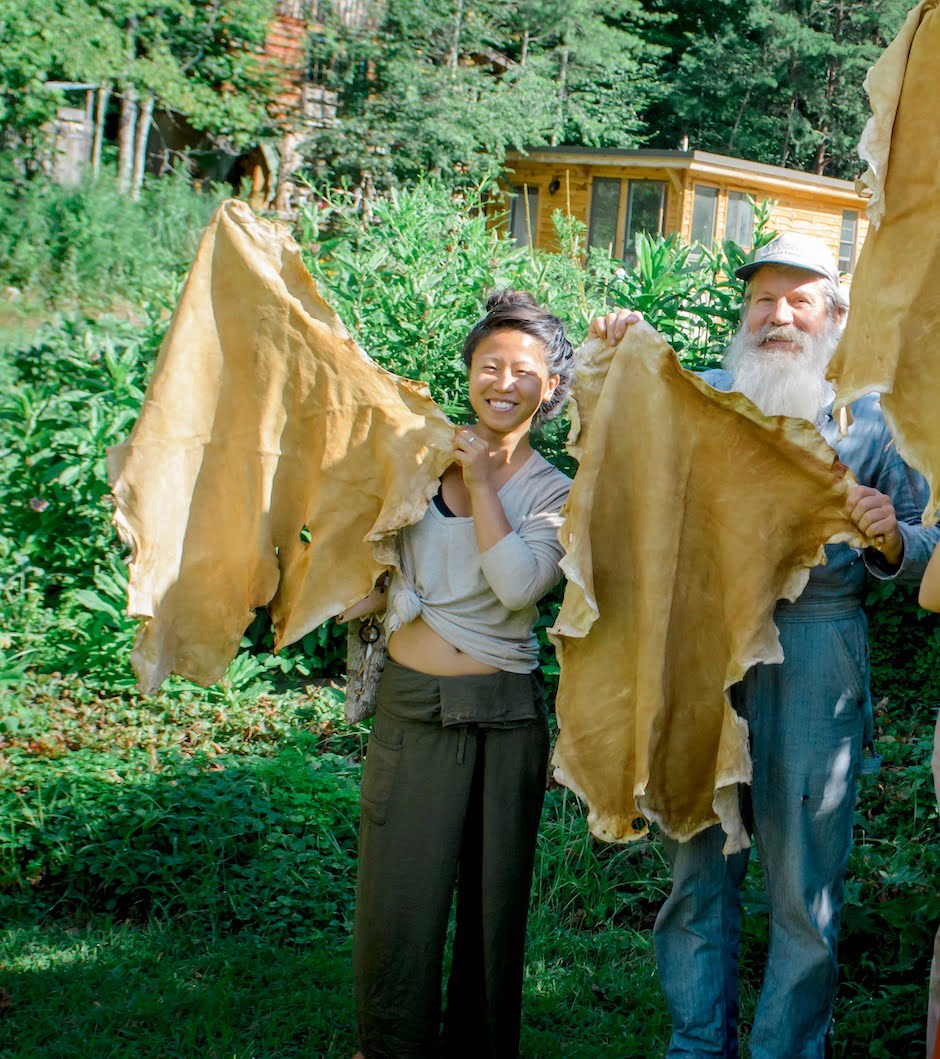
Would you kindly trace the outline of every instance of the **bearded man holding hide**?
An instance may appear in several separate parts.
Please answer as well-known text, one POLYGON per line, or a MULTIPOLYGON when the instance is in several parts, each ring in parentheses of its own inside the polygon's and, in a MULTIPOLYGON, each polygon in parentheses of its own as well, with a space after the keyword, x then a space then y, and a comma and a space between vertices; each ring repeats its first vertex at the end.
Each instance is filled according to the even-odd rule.
MULTIPOLYGON (((847 860, 851 846, 857 775, 865 768, 864 750, 873 738, 866 621, 861 602, 867 571, 879 579, 918 582, 940 534, 940 529, 921 526, 920 516, 929 496, 925 481, 898 456, 875 394, 856 401, 845 416, 831 416, 833 393, 825 371, 838 342, 848 309, 831 252, 821 240, 790 232, 776 237, 735 274, 746 283, 740 326, 729 347, 724 368, 705 372, 704 379, 718 390, 743 392, 768 416, 786 415, 811 421, 857 479, 847 498, 850 518, 874 546, 861 550, 842 543, 826 546, 827 563, 812 570, 805 590, 795 602, 780 601, 774 615, 784 654, 783 664, 757 664, 731 692, 733 706, 749 725, 753 784, 742 790, 743 814, 757 844, 770 904, 770 939, 765 975, 749 1041, 752 1059, 821 1059, 827 1052, 837 971, 837 942, 847 860)), ((667 1057, 737 1056, 737 969, 742 885, 750 850, 724 856, 722 828, 714 825, 684 843, 662 836, 673 867, 673 887, 656 920, 655 943, 659 974, 674 1024, 667 1057)), ((640 315, 623 311, 593 320, 589 335, 617 345, 640 315)))

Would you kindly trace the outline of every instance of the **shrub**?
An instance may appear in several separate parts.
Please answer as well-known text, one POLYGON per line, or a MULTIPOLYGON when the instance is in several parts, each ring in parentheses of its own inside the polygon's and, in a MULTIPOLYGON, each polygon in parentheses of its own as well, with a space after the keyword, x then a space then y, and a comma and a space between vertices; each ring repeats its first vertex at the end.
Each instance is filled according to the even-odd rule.
POLYGON ((320 751, 305 753, 302 743, 284 746, 274 757, 209 762, 205 757, 164 761, 170 770, 160 774, 85 768, 79 773, 60 772, 39 783, 27 797, 0 791, 0 812, 6 821, 0 845, 0 892, 38 909, 54 906, 83 916, 104 915, 137 921, 152 917, 183 917, 193 926, 220 925, 231 931, 246 931, 284 941, 308 941, 328 929, 351 927, 358 804, 356 769, 344 758, 320 751))
POLYGON ((147 362, 154 356, 155 335, 113 319, 63 321, 41 330, 31 345, 10 358, 16 383, 0 393, 0 418, 4 435, 0 458, 0 489, 4 497, 0 518, 0 620, 8 633, 7 648, 37 667, 99 673, 103 679, 116 677, 126 658, 134 629, 126 615, 126 571, 114 546, 105 462, 105 448, 121 439, 131 427, 143 393, 147 362))
MULTIPOLYGON (((154 181, 140 204, 130 203, 105 179, 72 192, 36 182, 27 196, 21 191, 0 193, 0 274, 59 300, 77 297, 93 303, 139 290, 135 325, 109 317, 59 317, 9 354, 2 368, 9 382, 0 393, 0 489, 7 499, 0 517, 0 617, 10 633, 0 646, 0 683, 15 683, 25 667, 85 673, 110 689, 133 683, 127 661, 134 625, 125 617, 126 575, 110 528, 104 451, 129 431, 165 328, 165 311, 215 198, 196 194, 181 180, 154 181), (21 214, 19 228, 9 222, 14 208, 21 214)), ((592 251, 583 268, 584 225, 556 214, 561 254, 531 254, 503 238, 484 213, 484 192, 469 188, 458 202, 448 188, 432 181, 376 203, 372 223, 365 225, 345 192, 333 192, 300 218, 299 233, 312 274, 360 342, 381 364, 398 373, 427 381, 436 400, 458 421, 468 416, 460 348, 467 331, 480 316, 487 290, 508 284, 530 290, 566 321, 576 344, 593 314, 617 305, 634 305, 678 344, 694 321, 700 345, 683 347, 688 354, 707 361, 734 323, 736 294, 725 278, 742 253, 730 243, 690 264, 689 250, 670 240, 637 239, 637 269, 628 271, 608 256, 592 251)), ((263 614, 252 624, 228 677, 229 686, 245 690, 260 682, 341 673, 345 658, 345 631, 327 623, 275 658, 269 622, 263 614)), ((570 473, 575 469, 563 449, 567 421, 549 423, 537 441, 546 456, 570 473)), ((558 603, 558 593, 546 603, 540 628, 543 666, 551 683, 557 671, 544 632, 558 603)))
POLYGON ((174 300, 179 278, 188 269, 200 232, 223 196, 221 188, 197 194, 183 176, 147 180, 139 201, 135 203, 119 190, 114 174, 107 170, 95 181, 89 181, 76 188, 61 187, 41 177, 25 182, 6 181, 0 187, 0 286, 10 286, 50 304, 112 309, 121 301, 138 310, 153 299, 162 305, 174 300))

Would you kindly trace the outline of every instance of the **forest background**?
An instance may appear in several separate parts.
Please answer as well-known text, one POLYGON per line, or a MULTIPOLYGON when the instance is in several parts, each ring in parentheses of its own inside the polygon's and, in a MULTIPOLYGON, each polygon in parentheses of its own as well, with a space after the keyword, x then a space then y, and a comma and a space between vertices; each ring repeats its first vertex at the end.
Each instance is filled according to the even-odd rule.
MULTIPOLYGON (((136 694, 128 661, 135 623, 126 616, 126 565, 111 529, 104 450, 129 432, 201 230, 221 198, 240 189, 193 182, 192 159, 178 158, 163 176, 135 171, 137 136, 104 136, 96 173, 72 189, 50 182, 45 129, 61 96, 45 85, 54 78, 108 86, 108 134, 164 108, 231 153, 282 133, 270 104, 277 73, 259 55, 272 7, 266 2, 0 0, 0 833, 0 1056, 346 1056, 353 1052, 350 947, 360 763, 368 729, 342 722, 344 632, 329 622, 275 657, 266 616, 258 615, 223 682, 206 690, 174 678, 152 699, 136 694)), ((450 416, 465 417, 459 342, 493 284, 518 284, 553 306, 578 340, 596 311, 624 304, 641 308, 691 367, 715 362, 736 322, 740 289, 727 278, 745 251, 730 242, 691 253, 673 239, 639 239, 635 268, 584 246, 584 227, 557 214, 558 254, 530 253, 487 225, 483 209, 506 148, 548 142, 673 147, 687 134, 693 146, 849 177, 858 169, 853 149, 866 115, 861 78, 903 18, 907 3, 661 2, 350 4, 320 7, 308 44, 309 73, 337 92, 339 121, 302 142, 303 172, 315 193, 291 221, 311 272, 364 348, 393 371, 425 380, 450 416), (367 172, 377 191, 367 216, 358 191, 367 172)), ((880 774, 863 780, 842 936, 836 1055, 896 1057, 922 1053, 928 953, 940 906, 934 881, 940 873, 929 756, 940 683, 940 626, 903 590, 879 583, 868 591, 880 774)), ((651 922, 668 886, 668 868, 655 840, 618 848, 593 841, 574 796, 551 787, 540 832, 526 977, 524 1053, 532 1059, 661 1055, 669 1030, 652 954, 651 922)), ((742 964, 745 1031, 759 985, 767 934, 766 901, 756 861, 747 879, 742 964)), ((551 686, 558 672, 544 633, 558 605, 558 592, 543 604, 541 666, 551 686)), ((566 467, 563 421, 539 439, 543 452, 566 467)), ((767 238, 766 209, 757 204, 759 238, 767 238)))
POLYGON ((43 155, 43 131, 62 95, 46 86, 55 80, 101 86, 105 113, 120 110, 120 171, 131 180, 138 113, 145 127, 156 108, 206 135, 208 142, 233 153, 283 133, 286 115, 272 104, 281 70, 261 53, 275 7, 306 19, 304 78, 335 99, 335 119, 304 131, 298 148, 309 172, 320 179, 362 181, 364 171, 380 187, 401 185, 431 171, 448 180, 474 180, 500 166, 505 149, 546 144, 675 148, 686 138, 691 147, 851 179, 859 168, 854 149, 868 112, 861 84, 866 70, 897 30, 911 4, 906 0, 520 0, 314 0, 272 4, 270 0, 11 0, 0 0, 0 138, 26 163, 43 155))

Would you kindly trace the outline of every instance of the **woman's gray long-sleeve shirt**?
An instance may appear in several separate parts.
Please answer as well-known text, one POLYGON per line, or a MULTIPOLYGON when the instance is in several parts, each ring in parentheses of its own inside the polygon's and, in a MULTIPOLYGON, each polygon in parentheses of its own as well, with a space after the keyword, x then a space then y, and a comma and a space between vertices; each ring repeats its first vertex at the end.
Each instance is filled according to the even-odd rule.
POLYGON ((400 571, 393 575, 389 589, 386 624, 389 634, 419 616, 447 642, 480 662, 508 672, 527 673, 538 665, 538 643, 534 631, 538 601, 560 578, 559 562, 564 552, 557 536, 562 522, 560 511, 571 485, 571 480, 536 452, 497 492, 512 531, 486 551, 479 553, 473 517, 446 516, 431 503, 421 521, 400 533, 400 571))

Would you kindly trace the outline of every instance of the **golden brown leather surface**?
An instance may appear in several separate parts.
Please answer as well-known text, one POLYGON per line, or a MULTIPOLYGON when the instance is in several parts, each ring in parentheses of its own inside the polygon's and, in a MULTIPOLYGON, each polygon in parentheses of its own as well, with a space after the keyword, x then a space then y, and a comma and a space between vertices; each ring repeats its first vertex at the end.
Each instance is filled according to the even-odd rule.
POLYGON ((450 458, 454 430, 423 385, 396 377, 378 366, 352 341, 339 318, 319 294, 287 229, 256 217, 243 202, 223 203, 206 230, 161 351, 137 422, 128 440, 109 452, 109 471, 117 507, 114 523, 132 551, 128 611, 144 619, 131 657, 142 689, 153 692, 171 671, 206 685, 222 677, 257 606, 270 606, 278 646, 289 644, 367 594, 381 571, 395 562, 394 537, 398 529, 420 519, 450 458))
MULTIPOLYGON (((934 524, 940 499, 940 210, 940 140, 938 120, 938 94, 940 83, 940 3, 936 0, 922 0, 912 10, 899 33, 869 72, 865 84, 873 110, 858 149, 870 166, 860 181, 874 193, 866 211, 872 222, 853 277, 848 325, 828 371, 837 389, 836 405, 843 407, 865 392, 880 391, 882 408, 901 456, 927 478, 932 493, 922 517, 925 524, 934 524)), ((935 939, 929 991, 927 1055, 932 1056, 940 1011, 940 930, 935 939)), ((934 775, 940 797, 940 722, 935 738, 934 775)))
POLYGON ((940 79, 940 7, 937 0, 924 0, 911 14, 902 31, 871 70, 866 83, 874 112, 859 149, 873 164, 864 178, 877 192, 868 210, 873 222, 860 255, 851 288, 851 305, 847 327, 828 371, 837 388, 837 406, 846 405, 869 391, 882 392, 882 408, 901 456, 927 478, 932 491, 923 519, 932 525, 940 499, 940 430, 937 426, 940 403, 940 136, 937 116, 940 79))
POLYGON ((766 418, 741 394, 716 392, 695 374, 682 369, 665 340, 646 324, 632 325, 616 351, 595 340, 579 351, 575 394, 580 426, 570 445, 582 461, 568 501, 561 539, 568 553, 562 565, 570 581, 552 635, 562 664, 557 709, 560 731, 554 757, 557 778, 588 802, 590 831, 607 841, 626 841, 643 835, 649 818, 677 839, 686 839, 721 819, 729 851, 748 844, 739 816, 736 784, 751 779, 746 725, 731 708, 726 691, 752 664, 783 659, 772 614, 777 598, 795 598, 806 584, 809 568, 822 560, 825 541, 860 540, 843 507, 851 476, 816 430, 802 419, 766 418))

